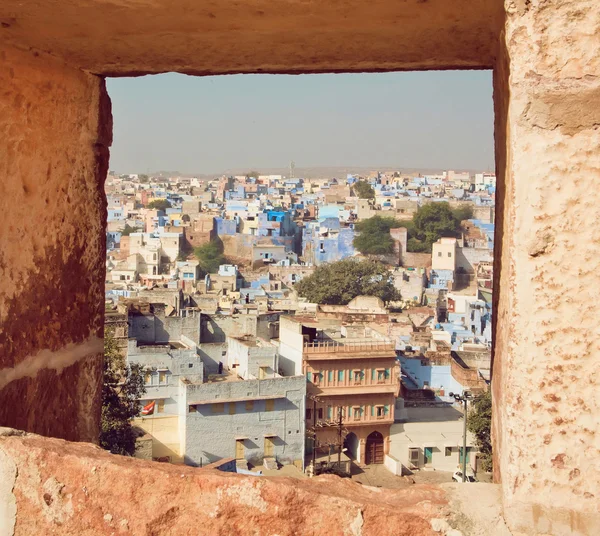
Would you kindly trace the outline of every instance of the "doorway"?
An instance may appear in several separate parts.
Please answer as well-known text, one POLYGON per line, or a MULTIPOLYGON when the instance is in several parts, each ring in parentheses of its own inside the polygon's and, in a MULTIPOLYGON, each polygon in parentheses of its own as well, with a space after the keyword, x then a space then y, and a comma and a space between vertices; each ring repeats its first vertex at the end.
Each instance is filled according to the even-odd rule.
POLYGON ((355 461, 357 460, 357 456, 358 452, 359 442, 358 438, 355 433, 351 432, 345 437, 343 446, 346 451, 347 456, 351 459, 355 461))
POLYGON ((365 462, 367 465, 374 464, 383 464, 384 460, 384 442, 382 434, 380 432, 374 431, 367 437, 366 444, 366 451, 365 462))
POLYGON ((271 437, 265 437, 264 440, 264 457, 273 457, 274 455, 274 447, 273 438, 271 437))

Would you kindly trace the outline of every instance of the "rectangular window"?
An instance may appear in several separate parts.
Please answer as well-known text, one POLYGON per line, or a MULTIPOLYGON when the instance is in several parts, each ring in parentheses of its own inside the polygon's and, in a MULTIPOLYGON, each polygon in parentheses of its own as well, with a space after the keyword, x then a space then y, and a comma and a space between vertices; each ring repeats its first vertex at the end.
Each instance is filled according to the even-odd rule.
POLYGON ((164 371, 160 371, 159 374, 159 385, 163 385, 166 384, 166 372, 164 371))
POLYGON ((157 408, 157 412, 160 413, 164 413, 165 403, 164 399, 160 400, 158 400, 157 408))
POLYGON ((229 405, 229 415, 234 415, 236 413, 235 408, 235 404, 234 402, 230 402, 229 405))
POLYGON ((362 381, 362 371, 360 370, 355 370, 354 373, 354 384, 360 384, 362 381))
POLYGON ((331 421, 333 412, 332 410, 332 406, 328 406, 327 409, 327 417, 329 421, 330 419, 331 421))
POLYGON ((224 403, 213 403, 215 404, 211 404, 211 410, 213 414, 219 414, 224 412, 224 403))
POLYGON ((265 411, 274 411, 275 403, 275 399, 265 400, 265 411))
POLYGON ((145 385, 151 385, 152 383, 152 373, 150 372, 146 372, 145 375, 145 385))
POLYGON ((312 372, 308 371, 306 374, 307 380, 308 382, 312 382, 312 372))
POLYGON ((380 383, 384 383, 385 381, 385 371, 384 369, 381 369, 377 370, 377 382, 380 383))
POLYGON ((452 455, 452 447, 445 447, 445 456, 448 457, 452 455))
POLYGON ((442 252, 439 252, 438 255, 438 257, 442 257, 442 252))
POLYGON ((189 405, 189 406, 188 410, 190 414, 191 413, 197 412, 197 408, 196 405, 189 405))
POLYGON ((343 382, 344 380, 344 372, 343 370, 339 370, 338 373, 338 382, 343 382))
POLYGON ((385 410, 383 406, 377 406, 376 409, 376 417, 380 419, 385 417, 385 410))
POLYGON ((312 418, 312 409, 308 408, 306 410, 306 418, 307 420, 311 420, 312 418))
POLYGON ((330 385, 333 381, 333 372, 334 371, 330 370, 328 372, 328 382, 330 385))
POLYGON ((379 372, 374 369, 372 369, 371 380, 374 381, 375 381, 376 377, 376 373, 377 375, 378 373, 379 372))
POLYGON ((245 410, 248 411, 252 411, 254 407, 254 402, 252 401, 246 401, 245 404, 245 410))
POLYGON ((320 384, 322 374, 319 372, 314 372, 313 375, 313 382, 315 385, 320 384))
POLYGON ((354 420, 361 420, 362 408, 357 406, 353 408, 353 416, 354 420))

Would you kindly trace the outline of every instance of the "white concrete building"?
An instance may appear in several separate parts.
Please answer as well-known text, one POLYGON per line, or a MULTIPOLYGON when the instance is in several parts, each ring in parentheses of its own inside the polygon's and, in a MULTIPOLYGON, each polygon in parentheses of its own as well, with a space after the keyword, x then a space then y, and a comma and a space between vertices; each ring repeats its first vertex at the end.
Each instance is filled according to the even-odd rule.
MULTIPOLYGON (((462 461, 461 448, 463 444, 463 414, 454 407, 414 407, 404 408, 402 415, 406 420, 402 422, 397 422, 391 426, 389 456, 409 471, 428 469, 452 472, 458 469, 462 461)), ((467 465, 474 469, 476 465, 476 449, 474 445, 474 436, 467 431, 467 465)))

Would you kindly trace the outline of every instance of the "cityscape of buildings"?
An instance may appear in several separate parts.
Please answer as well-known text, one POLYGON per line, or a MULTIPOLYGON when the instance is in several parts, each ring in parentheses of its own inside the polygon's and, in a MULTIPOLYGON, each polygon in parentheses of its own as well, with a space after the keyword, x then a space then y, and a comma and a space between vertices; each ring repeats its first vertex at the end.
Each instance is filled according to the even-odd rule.
MULTIPOLYGON (((142 414, 133 422, 140 431, 137 457, 198 466, 234 460, 237 471, 265 471, 292 464, 300 472, 325 470, 336 464, 350 474, 353 466, 383 465, 394 476, 423 470, 456 471, 463 460, 463 412, 454 395, 486 393, 490 380, 495 178, 493 174, 448 172, 432 175, 417 175, 393 171, 333 178, 310 179, 253 173, 210 180, 188 177, 109 174, 105 187, 107 199, 106 333, 114 337, 127 361, 145 366, 145 391, 142 414), (357 224, 378 215, 408 222, 422 206, 442 202, 471 209, 472 217, 462 222, 460 236, 438 238, 430 253, 410 252, 406 227, 390 229, 394 253, 377 257, 388 266, 390 280, 402 297, 397 303, 385 304, 375 296, 358 296, 345 306, 311 303, 295 291, 295 285, 322 265, 348 258, 366 259, 353 245, 357 224), (224 262, 209 272, 194 252, 206 244, 219 244, 224 262), (368 183, 375 193, 370 199, 359 198, 355 186, 359 181, 368 183)), ((468 433, 466 459, 473 472, 480 470, 473 437, 468 433)))

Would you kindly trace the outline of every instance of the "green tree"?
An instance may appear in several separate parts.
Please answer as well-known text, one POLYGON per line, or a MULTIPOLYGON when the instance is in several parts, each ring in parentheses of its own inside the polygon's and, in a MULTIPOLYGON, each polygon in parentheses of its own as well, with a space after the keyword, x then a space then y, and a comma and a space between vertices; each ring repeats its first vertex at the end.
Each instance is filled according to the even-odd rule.
POLYGON ((375 199, 375 192, 372 186, 368 182, 360 180, 353 184, 353 189, 355 194, 361 199, 375 199))
POLYGON ((489 391, 483 395, 475 399, 468 414, 467 429, 475 435, 475 443, 480 452, 477 459, 481 461, 481 466, 483 470, 488 472, 492 470, 493 464, 491 437, 491 427, 492 405, 491 392, 489 391))
POLYGON ((138 232, 141 230, 137 227, 130 226, 129 224, 125 224, 125 225, 121 232, 121 236, 128 236, 133 233, 138 232))
POLYGON ((138 181, 141 183, 148 183, 149 181, 149 176, 146 174, 139 174, 138 177, 138 181))
POLYGON ((401 223, 393 218, 377 216, 373 216, 356 224, 355 229, 359 234, 353 240, 353 246, 364 255, 385 255, 393 252, 394 242, 390 235, 390 229, 401 227, 401 223))
POLYGON ((258 179, 259 175, 259 172, 253 170, 253 171, 248 172, 246 175, 247 177, 252 178, 258 179))
MULTIPOLYGON (((409 247, 409 251, 420 251, 431 252, 433 243, 442 237, 454 237, 459 236, 461 226, 461 222, 456 216, 447 202, 438 202, 434 203, 428 203, 418 209, 413 217, 412 224, 408 229, 409 247)), ((458 212, 459 216, 464 213, 458 212)))
POLYGON ((452 209, 453 216, 458 224, 465 220, 469 220, 469 219, 473 218, 473 209, 471 205, 464 204, 452 209))
POLYGON ((168 200, 164 199, 156 199, 151 201, 148 205, 148 208, 152 209, 161 210, 166 210, 167 208, 171 208, 171 204, 168 200))
POLYGON ((181 220, 185 223, 189 223, 191 220, 190 216, 187 214, 183 214, 181 220))
POLYGON ((139 415, 141 407, 139 399, 146 391, 144 385, 144 367, 138 364, 127 365, 125 359, 121 353, 113 336, 107 332, 104 339, 104 359, 100 443, 101 447, 115 454, 134 456, 135 450, 135 443, 137 434, 131 423, 132 419, 139 415))
POLYGON ((206 243, 194 249, 194 253, 198 260, 200 267, 204 274, 209 273, 216 273, 221 264, 226 264, 227 260, 223 253, 223 243, 218 239, 206 243))
POLYGON ((400 300, 400 294, 395 288, 389 278, 389 271, 385 265, 371 260, 363 260, 345 259, 340 261, 319 266, 310 276, 304 278, 293 287, 299 295, 305 297, 312 303, 331 305, 346 305, 355 297, 363 295, 380 297, 385 303, 400 300))

